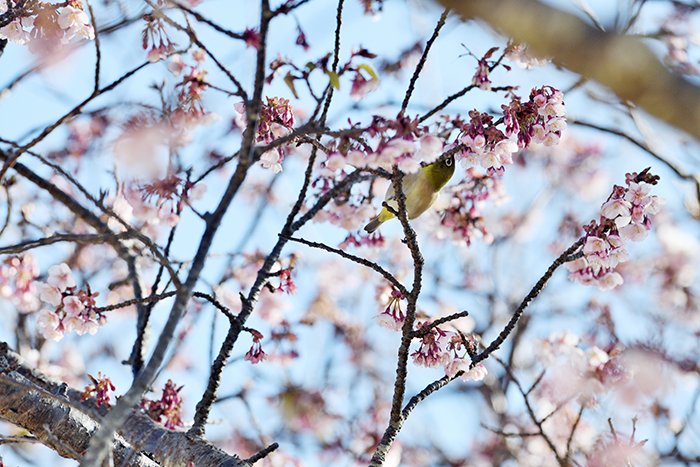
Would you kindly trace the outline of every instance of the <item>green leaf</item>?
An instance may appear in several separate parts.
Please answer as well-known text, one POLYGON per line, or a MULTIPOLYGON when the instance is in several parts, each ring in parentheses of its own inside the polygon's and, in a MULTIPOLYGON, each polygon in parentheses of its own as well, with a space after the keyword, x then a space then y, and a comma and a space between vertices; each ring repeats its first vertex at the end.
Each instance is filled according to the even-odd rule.
POLYGON ((295 88, 294 79, 295 81, 294 75, 293 77, 290 73, 286 73, 288 74, 284 77, 284 81, 287 85, 296 99, 300 99, 295 88))
POLYGON ((341 89, 340 88, 340 83, 338 74, 332 71, 328 70, 326 72, 327 76, 328 75, 330 82, 331 86, 337 90, 341 89))
POLYGON ((373 79, 377 80, 379 79, 377 74, 373 68, 368 64, 358 64, 358 68, 363 70, 367 72, 373 79))

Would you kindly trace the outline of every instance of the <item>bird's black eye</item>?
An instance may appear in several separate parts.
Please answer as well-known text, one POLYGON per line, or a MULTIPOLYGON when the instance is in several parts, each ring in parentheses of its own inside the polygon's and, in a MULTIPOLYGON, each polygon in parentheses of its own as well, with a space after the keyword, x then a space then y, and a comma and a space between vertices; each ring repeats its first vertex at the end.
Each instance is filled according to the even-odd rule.
POLYGON ((453 159, 451 158, 449 158, 444 161, 444 162, 447 167, 448 167, 452 166, 453 162, 453 159))

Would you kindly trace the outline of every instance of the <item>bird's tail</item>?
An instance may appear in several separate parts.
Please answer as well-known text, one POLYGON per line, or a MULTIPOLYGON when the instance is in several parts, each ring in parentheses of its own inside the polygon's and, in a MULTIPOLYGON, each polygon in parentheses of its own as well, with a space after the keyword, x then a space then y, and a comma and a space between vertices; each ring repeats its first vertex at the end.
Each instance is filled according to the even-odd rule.
POLYGON ((380 216, 378 215, 373 218, 364 228, 364 229, 367 233, 371 233, 375 231, 375 230, 384 222, 380 220, 380 216))

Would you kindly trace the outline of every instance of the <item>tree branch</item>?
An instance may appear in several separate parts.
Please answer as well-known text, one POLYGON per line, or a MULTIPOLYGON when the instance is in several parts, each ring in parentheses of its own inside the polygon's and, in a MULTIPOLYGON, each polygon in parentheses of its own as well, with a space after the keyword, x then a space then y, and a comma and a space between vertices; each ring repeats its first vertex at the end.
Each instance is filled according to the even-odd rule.
POLYGON ((633 102, 658 118, 700 139, 700 89, 668 70, 643 43, 640 39, 614 33, 603 32, 589 25, 576 16, 548 6, 536 0, 437 0, 444 6, 452 9, 466 19, 479 18, 519 42, 527 43, 534 54, 546 57, 551 57, 555 63, 607 86, 623 100, 633 102))
MULTIPOLYGON (((82 401, 80 391, 51 380, 30 366, 4 343, 0 343, 0 418, 26 429, 36 437, 38 441, 54 450, 63 457, 79 460, 99 426, 101 417, 107 410, 94 408, 94 401, 82 401)), ((229 455, 205 441, 189 439, 185 433, 168 430, 158 425, 146 415, 139 412, 132 412, 118 435, 115 435, 111 443, 112 455, 117 465, 146 467, 187 465, 188 461, 198 466, 212 466, 247 467, 251 465, 236 456, 229 455)))

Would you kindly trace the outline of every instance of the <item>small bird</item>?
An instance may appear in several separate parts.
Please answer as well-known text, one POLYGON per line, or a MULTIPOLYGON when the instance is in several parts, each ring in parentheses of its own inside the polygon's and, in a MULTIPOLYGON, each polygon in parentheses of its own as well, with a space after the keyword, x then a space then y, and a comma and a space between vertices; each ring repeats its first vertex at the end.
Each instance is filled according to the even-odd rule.
MULTIPOLYGON (((402 188, 406 196, 406 211, 409 219, 417 218, 431 206, 437 198, 439 192, 450 179, 454 172, 454 156, 438 161, 421 168, 417 173, 404 176, 402 188)), ((363 229, 370 234, 375 231, 382 223, 396 216, 384 207, 363 229)), ((384 201, 395 210, 398 210, 398 203, 396 199, 393 184, 391 184, 385 193, 384 201)))

